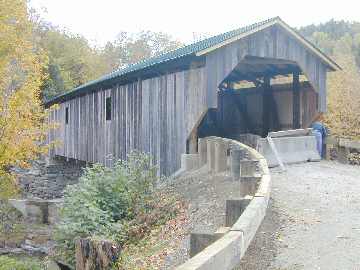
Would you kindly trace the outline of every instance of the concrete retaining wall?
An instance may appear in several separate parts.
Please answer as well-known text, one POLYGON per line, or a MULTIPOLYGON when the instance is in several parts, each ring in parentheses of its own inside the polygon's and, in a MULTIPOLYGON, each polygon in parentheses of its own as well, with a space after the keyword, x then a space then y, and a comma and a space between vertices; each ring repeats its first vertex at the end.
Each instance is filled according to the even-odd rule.
MULTIPOLYGON (((219 145, 226 145, 230 149, 240 149, 245 151, 248 159, 257 161, 257 170, 253 170, 253 176, 259 176, 258 188, 252 196, 250 202, 232 227, 220 238, 193 257, 182 265, 175 269, 180 270, 229 270, 239 265, 241 259, 244 255, 263 219, 265 215, 270 196, 271 186, 271 179, 266 159, 254 149, 236 141, 232 140, 215 137, 211 137, 211 141, 217 141, 219 145)), ((207 152, 207 163, 215 163, 208 168, 216 167, 216 162, 223 163, 223 159, 219 161, 215 154, 216 151, 208 151, 204 150, 204 144, 202 141, 202 153, 207 152), (209 155, 209 152, 214 152, 214 155, 209 155)), ((233 166, 237 168, 242 166, 233 166)), ((239 181, 241 181, 241 172, 240 177, 239 181)))

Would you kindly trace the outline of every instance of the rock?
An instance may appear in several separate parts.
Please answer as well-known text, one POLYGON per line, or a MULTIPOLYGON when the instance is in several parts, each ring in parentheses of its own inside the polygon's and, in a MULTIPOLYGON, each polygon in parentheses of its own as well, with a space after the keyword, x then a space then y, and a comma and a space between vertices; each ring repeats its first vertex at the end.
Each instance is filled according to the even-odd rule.
POLYGON ((52 260, 48 260, 45 264, 46 264, 46 269, 49 270, 61 270, 57 263, 52 260))

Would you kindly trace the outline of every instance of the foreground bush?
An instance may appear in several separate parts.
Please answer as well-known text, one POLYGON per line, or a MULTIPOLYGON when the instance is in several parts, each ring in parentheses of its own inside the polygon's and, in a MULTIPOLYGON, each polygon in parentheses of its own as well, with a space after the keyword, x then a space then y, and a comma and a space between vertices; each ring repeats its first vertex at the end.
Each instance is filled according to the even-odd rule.
POLYGON ((155 226, 164 223, 176 214, 172 197, 162 195, 156 190, 157 174, 157 168, 151 165, 149 156, 136 152, 129 155, 127 161, 118 161, 111 169, 98 164, 86 169, 78 184, 66 187, 62 215, 62 220, 56 231, 57 255, 74 266, 74 240, 79 237, 102 237, 116 241, 121 246, 127 243, 139 241, 143 237, 155 226))

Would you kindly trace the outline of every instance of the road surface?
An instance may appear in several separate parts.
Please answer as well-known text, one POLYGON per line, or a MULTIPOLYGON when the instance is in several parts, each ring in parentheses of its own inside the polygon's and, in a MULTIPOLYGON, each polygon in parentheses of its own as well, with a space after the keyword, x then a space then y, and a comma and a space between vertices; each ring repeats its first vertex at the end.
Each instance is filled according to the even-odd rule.
POLYGON ((360 166, 344 165, 336 162, 322 161, 287 166, 287 172, 283 173, 272 171, 273 184, 271 201, 267 215, 254 240, 238 269, 245 270, 257 270, 261 269, 272 270, 298 270, 302 269, 347 270, 360 270, 360 166))

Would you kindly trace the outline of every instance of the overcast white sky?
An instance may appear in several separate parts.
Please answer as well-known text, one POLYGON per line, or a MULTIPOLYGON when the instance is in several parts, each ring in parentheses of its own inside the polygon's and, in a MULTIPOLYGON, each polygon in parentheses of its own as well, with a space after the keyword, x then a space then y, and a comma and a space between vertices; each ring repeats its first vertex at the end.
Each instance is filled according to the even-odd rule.
POLYGON ((64 27, 72 32, 82 34, 94 44, 102 45, 109 40, 113 40, 120 31, 136 32, 142 30, 162 31, 170 34, 181 41, 188 43, 193 40, 193 33, 217 34, 272 17, 279 16, 291 26, 295 27, 328 21, 332 18, 339 20, 360 21, 360 2, 356 0, 303 0, 299 1, 289 0, 181 0, 174 1, 168 0, 49 0, 31 0, 31 5, 39 9, 44 7, 48 11, 42 15, 47 20, 59 26, 64 27))

